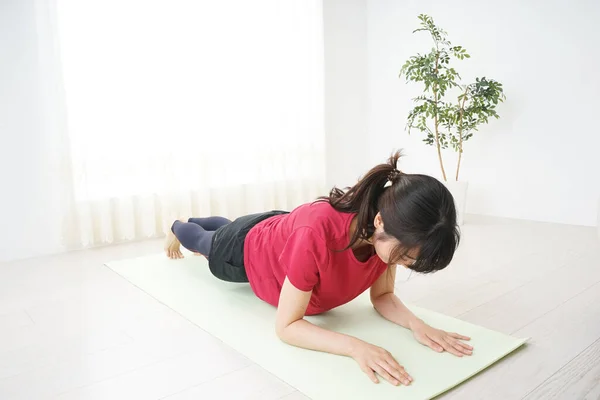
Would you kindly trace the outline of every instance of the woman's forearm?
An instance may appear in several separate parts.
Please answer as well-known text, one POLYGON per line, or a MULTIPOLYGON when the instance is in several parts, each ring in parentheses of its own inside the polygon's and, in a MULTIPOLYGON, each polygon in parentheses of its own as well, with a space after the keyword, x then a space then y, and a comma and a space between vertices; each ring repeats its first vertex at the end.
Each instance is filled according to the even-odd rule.
POLYGON ((339 355, 352 357, 354 349, 362 342, 358 339, 350 336, 325 329, 315 325, 304 319, 300 319, 292 323, 278 332, 280 339, 286 343, 297 347, 339 355))
POLYGON ((391 293, 386 293, 372 300, 373 305, 377 312, 386 319, 408 329, 412 329, 415 325, 423 322, 407 308, 395 294, 391 293))

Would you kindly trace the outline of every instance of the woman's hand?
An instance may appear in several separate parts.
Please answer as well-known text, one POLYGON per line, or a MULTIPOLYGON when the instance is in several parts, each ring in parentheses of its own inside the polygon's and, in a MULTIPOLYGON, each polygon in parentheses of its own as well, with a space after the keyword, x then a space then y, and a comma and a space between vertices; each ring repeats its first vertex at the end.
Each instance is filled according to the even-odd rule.
POLYGON ((375 372, 395 386, 400 384, 409 385, 412 381, 412 377, 405 371, 404 367, 400 366, 390 353, 384 349, 365 342, 360 342, 352 352, 351 356, 359 365, 362 370, 367 374, 374 383, 379 383, 379 380, 375 374, 375 372))
POLYGON ((464 355, 472 355, 473 347, 462 342, 459 340, 470 340, 470 338, 456 333, 449 333, 432 327, 421 321, 411 326, 414 336, 420 343, 429 347, 438 352, 446 351, 460 357, 464 355))

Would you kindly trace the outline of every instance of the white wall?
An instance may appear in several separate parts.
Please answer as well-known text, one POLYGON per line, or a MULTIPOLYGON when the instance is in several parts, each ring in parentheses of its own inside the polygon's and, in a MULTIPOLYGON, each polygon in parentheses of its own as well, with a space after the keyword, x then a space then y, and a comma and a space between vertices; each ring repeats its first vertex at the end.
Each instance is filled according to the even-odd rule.
POLYGON ((0 239, 0 261, 35 256, 60 250, 60 200, 56 185, 56 167, 59 161, 54 156, 53 147, 60 144, 52 140, 56 132, 44 104, 48 94, 42 76, 50 66, 40 60, 46 50, 41 49, 37 40, 40 27, 36 16, 39 11, 36 0, 5 0, 0 3, 0 87, 0 188, 0 221, 2 228, 0 239))
POLYGON ((334 186, 343 187, 352 185, 370 166, 367 155, 368 141, 366 136, 368 127, 367 116, 367 49, 366 0, 324 0, 323 5, 325 57, 325 121, 327 154, 326 167, 326 182, 329 187, 334 186))
MULTIPOLYGON (((483 128, 465 147, 461 177, 470 182, 467 212, 572 224, 595 225, 600 191, 600 158, 598 154, 600 135, 594 119, 600 107, 600 79, 596 76, 600 59, 596 50, 600 39, 600 4, 591 0, 532 2, 513 0, 491 3, 472 0, 411 2, 391 0, 369 0, 367 9, 368 63, 368 130, 373 136, 370 142, 370 160, 374 162, 383 159, 392 148, 403 147, 407 155, 402 165, 408 172, 422 172, 440 175, 434 148, 425 146, 418 135, 408 136, 404 130, 405 118, 418 88, 398 79, 398 72, 406 59, 417 52, 427 52, 430 46, 426 36, 411 33, 417 26, 417 14, 424 13, 431 15, 438 24, 449 33, 450 40, 467 48, 473 57, 456 66, 465 79, 473 78, 475 74, 494 78, 504 83, 507 101, 499 110, 501 119, 483 128)), ((454 170, 454 164, 450 162, 447 169, 454 170)))

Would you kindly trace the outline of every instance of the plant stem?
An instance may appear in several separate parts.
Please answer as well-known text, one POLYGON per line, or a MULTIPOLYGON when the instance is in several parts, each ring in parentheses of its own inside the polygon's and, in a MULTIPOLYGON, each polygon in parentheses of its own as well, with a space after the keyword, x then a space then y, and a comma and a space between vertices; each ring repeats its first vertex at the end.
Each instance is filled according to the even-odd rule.
MULTIPOLYGON (((447 179, 445 171, 441 152, 441 148, 439 140, 439 131, 438 108, 438 93, 437 86, 438 86, 437 82, 433 85, 434 99, 434 104, 435 110, 434 115, 435 137, 436 144, 438 156, 439 161, 444 181, 447 181, 447 179)), ((439 50, 436 55, 435 75, 436 79, 439 71, 439 50)), ((437 41, 436 43, 436 49, 437 47, 437 41)))
POLYGON ((463 149, 463 120, 464 108, 467 96, 468 86, 465 90, 461 105, 460 106, 459 132, 459 153, 457 165, 456 174, 455 180, 458 181, 463 149))

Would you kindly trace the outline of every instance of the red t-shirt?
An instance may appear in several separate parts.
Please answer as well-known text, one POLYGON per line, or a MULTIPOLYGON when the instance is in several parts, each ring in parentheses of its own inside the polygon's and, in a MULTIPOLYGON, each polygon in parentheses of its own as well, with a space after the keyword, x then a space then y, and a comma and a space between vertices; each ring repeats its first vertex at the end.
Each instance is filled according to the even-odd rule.
POLYGON ((319 314, 349 302, 369 288, 388 267, 376 254, 364 262, 357 260, 352 250, 338 251, 345 248, 349 242, 349 227, 355 214, 338 212, 326 202, 319 202, 302 205, 290 213, 269 218, 252 228, 246 237, 244 249, 244 261, 250 285, 257 297, 272 305, 277 306, 282 286, 286 276, 294 287, 303 291, 313 291, 310 301, 305 315, 319 314))

